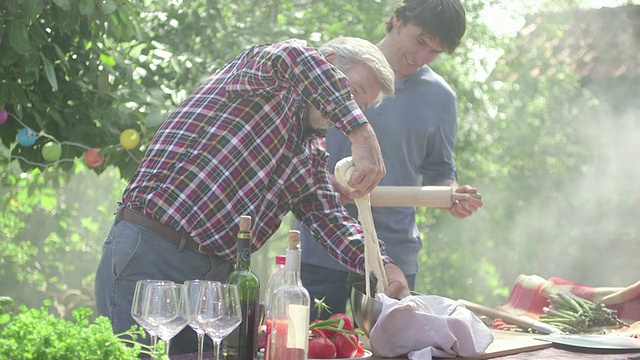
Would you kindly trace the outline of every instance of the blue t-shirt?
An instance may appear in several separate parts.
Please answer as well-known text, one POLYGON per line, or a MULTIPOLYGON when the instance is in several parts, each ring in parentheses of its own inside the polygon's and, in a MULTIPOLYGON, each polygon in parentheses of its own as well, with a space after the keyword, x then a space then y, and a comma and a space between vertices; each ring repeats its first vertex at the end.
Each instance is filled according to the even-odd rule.
MULTIPOLYGON (((378 185, 397 186, 418 186, 421 175, 423 185, 436 185, 448 179, 456 179, 456 171, 453 151, 457 129, 456 95, 443 78, 426 65, 410 76, 395 82, 395 96, 386 99, 377 107, 369 109, 365 114, 375 131, 381 148, 387 172, 378 185)), ((403 271, 406 275, 416 274, 418 270, 418 254, 423 245, 415 221, 415 207, 373 207, 372 212, 378 238, 384 241, 387 253, 403 271)), ((302 262, 318 266, 347 271, 346 267, 331 258, 314 239, 310 232, 297 223, 296 228, 301 231, 302 262)), ((327 130, 327 147, 330 157, 328 165, 331 172, 334 168, 337 161, 351 155, 351 144, 346 136, 334 128, 327 130)), ((345 207, 353 217, 357 218, 356 205, 350 204, 345 207)))

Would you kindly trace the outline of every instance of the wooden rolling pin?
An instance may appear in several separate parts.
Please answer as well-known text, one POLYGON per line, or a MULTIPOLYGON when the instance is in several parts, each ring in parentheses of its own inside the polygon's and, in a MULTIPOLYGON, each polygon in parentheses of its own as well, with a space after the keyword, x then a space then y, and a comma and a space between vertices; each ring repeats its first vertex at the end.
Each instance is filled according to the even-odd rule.
POLYGON ((469 197, 482 198, 480 194, 464 194, 454 193, 452 188, 448 186, 425 186, 421 187, 415 186, 378 186, 371 192, 370 196, 371 206, 380 207, 424 207, 447 208, 451 207, 456 201, 466 199, 469 197))
POLYGON ((506 323, 518 326, 521 328, 526 330, 531 329, 543 334, 562 334, 563 332, 556 327, 526 316, 520 316, 511 314, 507 312, 487 307, 471 302, 465 300, 459 299, 458 302, 477 315, 484 315, 492 319, 500 318, 506 323))

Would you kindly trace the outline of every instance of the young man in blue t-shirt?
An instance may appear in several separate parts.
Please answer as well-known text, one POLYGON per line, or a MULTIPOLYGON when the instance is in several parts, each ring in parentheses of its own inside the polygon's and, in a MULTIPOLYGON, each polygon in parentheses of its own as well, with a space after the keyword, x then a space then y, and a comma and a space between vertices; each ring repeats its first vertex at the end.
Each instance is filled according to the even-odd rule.
MULTIPOLYGON (((465 31, 465 11, 459 0, 402 0, 387 23, 387 35, 377 44, 393 68, 396 76, 395 96, 384 100, 380 105, 365 112, 376 133, 381 148, 387 172, 378 185, 397 186, 417 186, 421 176, 423 185, 449 185, 458 193, 477 193, 476 189, 468 185, 458 186, 453 152, 457 128, 456 95, 445 80, 428 66, 441 52, 451 52, 458 46, 465 31)), ((326 254, 310 233, 298 226, 301 231, 302 251, 301 280, 313 298, 324 299, 333 313, 345 311, 353 282, 362 280, 326 254)), ((423 246, 416 223, 416 210, 412 207, 374 207, 372 211, 378 237, 385 242, 387 252, 404 273, 411 289, 415 287, 415 278, 418 271, 418 254, 423 246)), ((330 155, 329 169, 333 170, 337 161, 351 155, 348 139, 334 128, 327 131, 327 148, 330 155)), ((470 216, 483 205, 481 200, 476 198, 455 203, 448 211, 458 219, 470 216)), ((352 216, 357 217, 357 212, 347 189, 333 181, 334 187, 352 216)), ((317 315, 312 311, 311 319, 317 315)))

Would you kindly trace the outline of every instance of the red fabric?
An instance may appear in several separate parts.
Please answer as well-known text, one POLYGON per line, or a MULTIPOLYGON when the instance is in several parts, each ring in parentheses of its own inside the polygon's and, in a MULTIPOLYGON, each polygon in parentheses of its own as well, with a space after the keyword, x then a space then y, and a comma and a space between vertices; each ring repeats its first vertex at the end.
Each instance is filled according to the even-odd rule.
POLYGON ((507 305, 529 312, 540 314, 542 313, 542 308, 548 305, 548 301, 546 297, 542 296, 541 291, 543 284, 539 284, 537 287, 528 287, 523 284, 516 283, 511 292, 507 301, 507 305))
POLYGON ((561 278, 556 277, 552 277, 547 280, 555 284, 567 286, 567 290, 574 294, 579 296, 588 300, 593 300, 593 293, 594 288, 586 285, 574 282, 569 281, 561 278))

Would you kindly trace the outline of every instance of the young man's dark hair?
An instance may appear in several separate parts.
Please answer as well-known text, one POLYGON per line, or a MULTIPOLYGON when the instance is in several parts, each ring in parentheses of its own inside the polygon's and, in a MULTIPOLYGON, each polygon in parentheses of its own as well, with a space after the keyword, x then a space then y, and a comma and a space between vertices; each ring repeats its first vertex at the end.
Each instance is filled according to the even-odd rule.
POLYGON ((447 52, 451 53, 459 46, 460 41, 466 30, 466 17, 464 8, 459 0, 403 0, 397 5, 391 18, 386 24, 388 33, 393 29, 392 20, 394 16, 405 25, 412 24, 422 28, 429 37, 436 38, 447 52))

